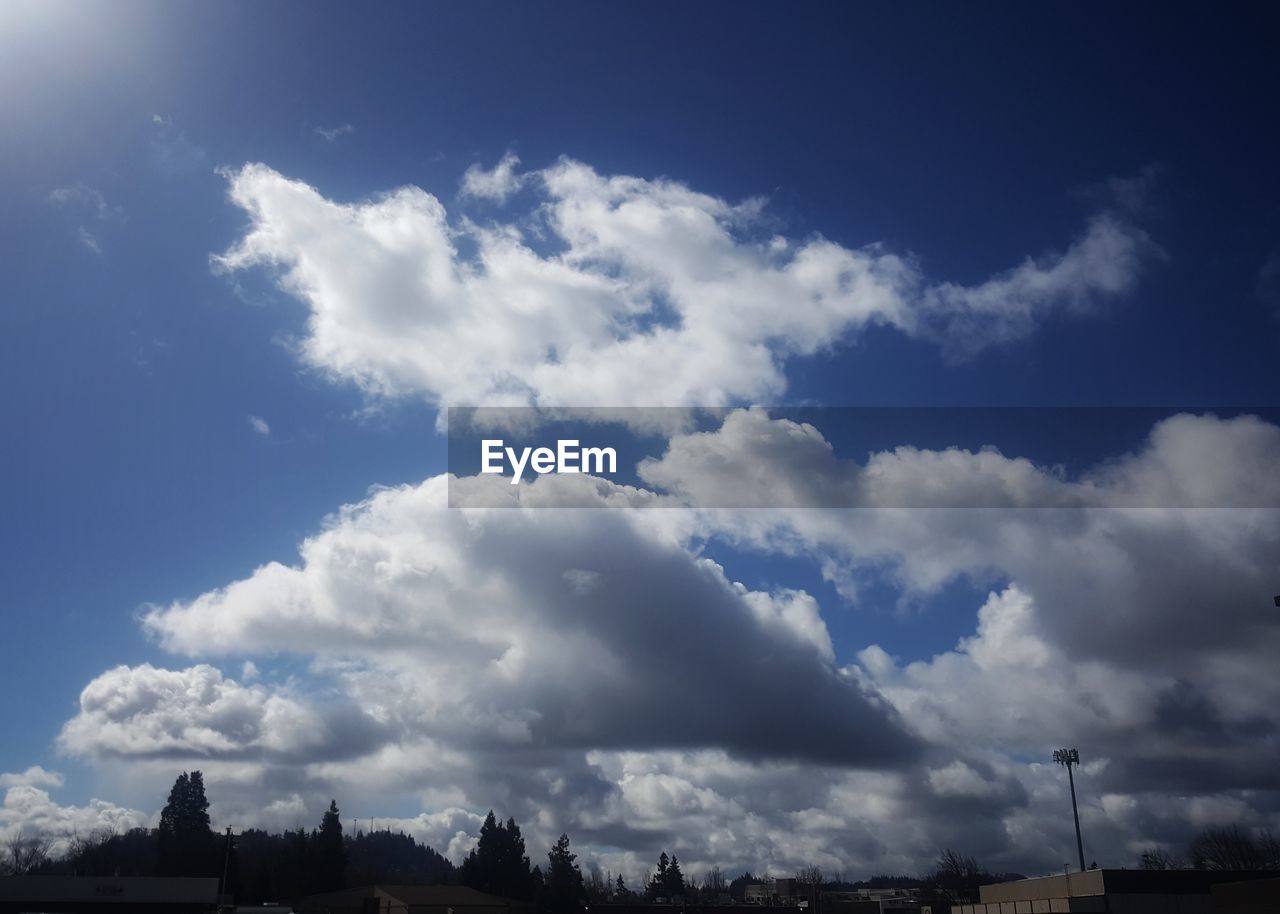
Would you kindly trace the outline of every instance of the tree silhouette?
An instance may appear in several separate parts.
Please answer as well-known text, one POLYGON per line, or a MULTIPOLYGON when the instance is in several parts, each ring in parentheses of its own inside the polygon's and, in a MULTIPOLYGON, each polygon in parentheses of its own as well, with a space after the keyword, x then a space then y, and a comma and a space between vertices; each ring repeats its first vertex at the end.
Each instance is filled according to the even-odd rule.
POLYGON ((504 825, 491 810, 482 826, 477 844, 464 861, 459 871, 459 878, 462 883, 483 892, 516 899, 532 898, 534 888, 524 841, 518 824, 510 817, 504 825))
POLYGON ((718 895, 726 892, 728 887, 720 868, 714 865, 704 878, 702 885, 703 890, 708 893, 713 895, 718 895))
POLYGON ((575 914, 580 908, 584 893, 583 877, 576 862, 576 855, 570 851, 570 841, 567 834, 562 834, 549 853, 548 867, 545 879, 546 885, 545 891, 547 907, 550 914, 575 914))
POLYGON ((48 861, 51 844, 49 838, 37 836, 27 836, 21 826, 17 831, 9 836, 3 844, 3 854, 0 858, 0 875, 25 875, 44 865, 48 861))
POLYGON ((646 896, 649 901, 653 901, 659 897, 665 897, 667 890, 668 873, 670 861, 664 850, 660 855, 655 872, 650 876, 646 885, 646 896))
POLYGON ((346 855, 343 838, 343 829, 336 800, 331 800, 330 806, 323 816, 319 830, 312 833, 312 884, 317 892, 337 891, 345 887, 345 877, 346 855))
POLYGON ((1241 831, 1234 825, 1226 828, 1206 828, 1193 840, 1188 851, 1193 868, 1207 870, 1254 870, 1280 867, 1280 844, 1269 831, 1263 832, 1258 840, 1241 831))
POLYGON ((815 865, 808 865, 801 868, 797 873, 796 877, 797 881, 807 886, 821 886, 825 881, 821 868, 815 865))
POLYGON ((732 880, 729 885, 729 891, 733 901, 740 903, 744 902, 746 886, 755 885, 761 884, 765 881, 748 871, 737 877, 732 880))
POLYGON ((686 888, 684 878, 677 858, 673 853, 666 871, 665 882, 665 894, 670 899, 682 898, 685 894, 686 888))
POLYGON ((1179 862, 1166 850, 1156 847, 1152 847, 1142 852, 1140 860, 1140 869, 1150 871, 1159 871, 1176 869, 1180 868, 1179 862))
POLYGON ((215 876, 219 870, 215 862, 214 837, 210 827, 209 808, 201 771, 193 771, 188 775, 185 771, 176 779, 160 817, 157 838, 158 865, 161 875, 182 876, 215 876))
MULTIPOLYGON (((336 804, 332 803, 318 828, 309 832, 300 828, 273 834, 261 829, 246 829, 236 835, 226 881, 227 891, 239 904, 258 905, 264 902, 294 903, 305 896, 338 886, 390 882, 406 884, 454 883, 455 867, 436 851, 406 835, 386 831, 345 835, 336 804), (334 835, 345 859, 345 874, 330 843, 334 835)), ((194 870, 181 862, 179 853, 184 809, 192 806, 207 815, 202 778, 196 777, 193 791, 191 774, 185 774, 176 781, 163 816, 168 872, 158 868, 160 829, 135 828, 121 835, 104 829, 73 837, 65 854, 37 865, 40 875, 114 876, 188 875, 194 870)), ((202 856, 198 855, 194 873, 217 877, 221 874, 225 844, 205 826, 202 856)), ((0 841, 0 856, 12 852, 8 845, 0 841)), ((205 819, 197 815, 197 837, 205 819)))
POLYGON ((588 905, 602 904, 609 901, 613 886, 612 874, 603 873, 597 864, 592 864, 589 868, 584 880, 585 895, 588 905))
POLYGON ((384 830, 372 832, 359 832, 345 840, 347 859, 347 885, 352 886, 382 883, 403 884, 438 884, 451 881, 454 871, 449 861, 427 845, 418 843, 412 836, 404 833, 384 830))
POLYGON ((954 904, 976 902, 979 886, 997 881, 984 867, 980 866, 972 856, 963 855, 946 848, 936 862, 936 869, 929 881, 930 887, 954 904))
POLYGON ((797 872, 796 879, 799 884, 803 886, 811 910, 816 910, 821 889, 826 880, 820 867, 816 865, 806 865, 797 872))

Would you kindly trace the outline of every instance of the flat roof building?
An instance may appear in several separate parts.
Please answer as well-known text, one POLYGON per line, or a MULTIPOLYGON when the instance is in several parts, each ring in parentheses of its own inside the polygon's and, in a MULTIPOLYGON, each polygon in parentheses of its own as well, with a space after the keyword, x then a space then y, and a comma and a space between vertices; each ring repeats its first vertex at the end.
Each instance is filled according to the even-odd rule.
MULTIPOLYGON (((1071 912, 1108 912, 1112 914, 1216 914, 1211 890, 1215 885, 1270 879, 1280 874, 1268 871, 1146 870, 1099 870, 1045 876, 979 887, 980 903, 953 906, 952 914, 1055 914, 1071 912)), ((1280 898, 1269 910, 1280 912, 1280 898)))
POLYGON ((163 914, 205 914, 217 908, 219 880, 215 878, 154 877, 14 876, 0 878, 0 914, 18 914, 35 911, 51 914, 163 914))
POLYGON ((294 906, 298 914, 532 914, 532 904, 487 894, 465 886, 447 885, 414 885, 378 884, 305 897, 294 906))
POLYGON ((1280 876, 1268 879, 1258 879, 1242 882, 1216 883, 1211 889, 1215 914, 1280 914, 1280 876))

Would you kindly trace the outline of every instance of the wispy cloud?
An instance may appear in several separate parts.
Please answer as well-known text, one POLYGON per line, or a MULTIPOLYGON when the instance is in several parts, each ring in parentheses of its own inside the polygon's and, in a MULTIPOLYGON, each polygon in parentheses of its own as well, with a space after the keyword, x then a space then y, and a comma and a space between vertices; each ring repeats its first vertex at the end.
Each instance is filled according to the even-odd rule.
POLYGON ((271 433, 270 427, 266 420, 256 415, 248 415, 247 422, 251 429, 258 435, 264 437, 269 437, 271 433))
POLYGON ((46 199, 49 204, 56 207, 85 209, 101 222, 123 222, 127 216, 123 207, 109 203, 102 192, 82 182, 60 187, 51 191, 46 199))
POLYGON ((339 137, 346 135, 354 134, 355 129, 350 123, 345 123, 339 127, 327 128, 319 126, 314 128, 314 132, 330 144, 334 143, 339 137))
POLYGON ((103 256, 103 251, 97 237, 90 232, 85 227, 79 226, 77 232, 77 238, 83 246, 98 256, 103 256))
POLYGON ((152 164, 163 177, 175 177, 190 173, 202 167, 208 159, 205 149, 189 139, 184 131, 177 129, 169 117, 157 114, 152 116, 152 121, 156 128, 156 134, 150 143, 150 156, 152 164))
MULTIPOLYGON (((127 219, 124 207, 110 203, 101 191, 82 182, 54 188, 45 199, 49 206, 79 214, 82 218, 87 216, 99 224, 122 223, 127 219)), ((83 247, 101 257, 104 252, 99 236, 81 224, 76 226, 76 238, 83 247)))

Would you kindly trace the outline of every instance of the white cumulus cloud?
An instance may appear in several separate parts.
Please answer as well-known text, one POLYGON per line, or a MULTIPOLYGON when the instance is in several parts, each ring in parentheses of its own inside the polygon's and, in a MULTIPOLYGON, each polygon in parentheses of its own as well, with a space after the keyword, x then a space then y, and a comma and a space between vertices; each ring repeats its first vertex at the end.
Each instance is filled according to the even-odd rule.
POLYGON ((26 839, 44 840, 49 842, 51 853, 55 856, 64 852, 75 837, 101 832, 122 833, 134 827, 143 827, 149 824, 151 817, 140 811, 120 806, 104 800, 92 799, 85 805, 62 805, 52 799, 48 791, 62 785, 49 783, 42 787, 32 783, 18 783, 7 787, 0 809, 0 839, 6 840, 20 835, 26 839))
POLYGON ((465 171, 461 185, 462 196, 493 200, 501 204, 525 183, 525 176, 516 172, 520 159, 512 153, 507 152, 495 167, 487 171, 478 165, 472 165, 465 171))
POLYGON ((948 348, 964 352, 1027 334, 1049 313, 1079 313, 1132 287, 1153 247, 1143 232, 1114 214, 1099 214, 1064 252, 1033 259, 976 286, 930 282, 913 259, 874 245, 852 250, 818 236, 802 240, 759 237, 761 201, 733 204, 672 181, 601 175, 586 164, 567 159, 539 171, 517 174, 510 154, 491 172, 474 168, 463 178, 464 195, 504 199, 520 182, 538 191, 533 212, 486 225, 451 219, 439 199, 416 187, 404 187, 364 202, 343 205, 325 198, 319 190, 257 163, 229 173, 231 200, 251 217, 243 239, 214 260, 224 270, 272 267, 282 288, 308 305, 310 316, 298 349, 307 364, 377 395, 415 395, 450 404, 524 405, 716 405, 769 398, 785 391, 785 362, 835 346, 875 323, 946 342, 948 348))
POLYGON ((46 770, 41 766, 37 765, 30 767, 23 772, 5 773, 0 773, 0 790, 18 786, 23 786, 44 789, 54 789, 61 788, 64 783, 64 778, 60 773, 46 770))

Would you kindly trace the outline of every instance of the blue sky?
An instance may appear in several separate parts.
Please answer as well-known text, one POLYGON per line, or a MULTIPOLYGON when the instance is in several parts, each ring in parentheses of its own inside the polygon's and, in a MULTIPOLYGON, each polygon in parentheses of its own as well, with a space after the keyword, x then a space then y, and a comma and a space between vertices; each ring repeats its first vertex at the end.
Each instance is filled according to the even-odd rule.
MULTIPOLYGON (((334 673, 310 655, 262 645, 207 660, 139 624, 148 607, 190 602, 274 562, 297 563, 299 543, 373 487, 413 484, 444 470, 444 438, 435 430, 437 397, 409 389, 384 398, 297 354, 310 306, 266 268, 215 270, 210 260, 242 243, 253 220, 227 195, 241 166, 257 162, 339 204, 360 205, 408 184, 435 196, 452 219, 528 228, 545 200, 528 182, 506 204, 461 190, 468 168, 492 169, 509 153, 529 175, 569 157, 599 175, 665 179, 731 205, 762 197, 762 216, 734 237, 746 244, 775 236, 892 253, 916 265, 924 283, 975 287, 1028 260, 1062 255, 1100 212, 1114 213, 1142 243, 1141 267, 1123 291, 1080 308, 1052 307, 1007 340, 957 354, 938 336, 876 321, 784 360, 785 402, 830 405, 1271 406, 1280 392, 1280 140, 1271 114, 1277 86, 1274 19, 1262 4, 1152 10, 1088 6, 664 4, 215 4, 11 4, 0 16, 0 107, 7 128, 0 154, 0 424, 1 428, 0 615, 6 629, 0 772, 62 771, 55 801, 76 808, 99 796, 151 814, 155 805, 111 752, 58 746, 86 685, 116 666, 176 669, 208 660, 233 677, 251 656, 263 679, 301 695, 328 696, 334 673)), ((1018 578, 1010 569, 965 572, 916 593, 891 571, 871 575, 854 610, 816 560, 841 552, 816 535, 800 554, 710 534, 709 552, 750 589, 803 588, 817 598, 840 665, 877 643, 906 664, 946 652, 974 631, 988 592, 1018 578)), ((485 812, 477 789, 431 783, 357 801, 406 821, 437 806, 485 812)), ((649 850, 614 834, 597 842, 616 870, 649 850)), ((985 849, 1015 864, 1040 859, 991 839, 985 849)), ((532 250, 554 258, 557 241, 530 234, 532 250)), ((159 752, 176 769, 210 756, 159 752)), ((313 796, 300 787, 299 816, 310 823, 313 796)))

